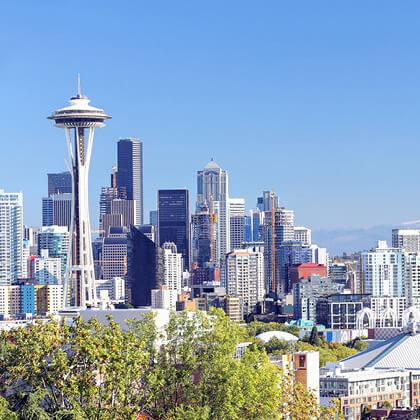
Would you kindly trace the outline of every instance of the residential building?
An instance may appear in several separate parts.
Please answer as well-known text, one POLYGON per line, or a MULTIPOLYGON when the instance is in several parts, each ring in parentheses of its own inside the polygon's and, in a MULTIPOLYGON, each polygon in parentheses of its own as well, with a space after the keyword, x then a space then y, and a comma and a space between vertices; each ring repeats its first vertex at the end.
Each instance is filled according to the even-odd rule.
POLYGON ((66 226, 49 226, 47 227, 41 227, 40 231, 38 235, 38 248, 40 253, 44 250, 48 250, 49 257, 60 258, 61 260, 61 269, 62 277, 63 279, 66 272, 68 251, 69 245, 69 234, 66 226))
POLYGON ((41 256, 36 258, 31 261, 32 267, 32 275, 35 280, 37 285, 49 285, 62 284, 63 279, 62 270, 62 262, 60 257, 50 257, 48 249, 41 249, 41 256))
POLYGON ((151 290, 151 305, 153 309, 165 309, 169 310, 174 311, 176 310, 178 294, 177 290, 170 290, 166 285, 162 285, 160 289, 155 289, 151 290))
POLYGON ((9 313, 9 286, 7 285, 0 285, 0 315, 8 315, 9 313))
POLYGON ((0 190, 0 285, 9 285, 14 281, 22 277, 23 236, 23 196, 21 192, 17 193, 7 193, 3 190, 0 190))
POLYGON ((300 242, 305 246, 309 246, 312 244, 311 239, 311 229, 301 226, 295 226, 294 229, 294 241, 299 242, 300 242))
POLYGON ((386 241, 378 241, 378 245, 376 249, 371 251, 361 253, 362 263, 362 269, 364 284, 364 292, 376 296, 404 297, 404 277, 405 255, 400 248, 389 248, 386 241))
POLYGON ((98 299, 101 295, 101 291, 106 291, 110 300, 114 302, 125 302, 125 282, 124 278, 119 277, 115 277, 108 280, 96 280, 96 287, 98 299))
POLYGON ((373 296, 372 295, 371 300, 370 310, 371 309, 377 321, 377 327, 395 326, 400 325, 404 312, 407 308, 407 301, 405 297, 373 296))
POLYGON ((189 213, 189 194, 188 190, 182 189, 176 189, 172 190, 158 190, 158 228, 159 246, 166 242, 172 242, 176 245, 178 252, 182 254, 184 268, 190 270, 190 236, 189 213))
POLYGON ((242 308, 241 301, 239 297, 226 296, 225 300, 224 301, 225 305, 224 309, 226 314, 232 322, 233 321, 240 322, 243 318, 242 308))
POLYGON ((407 300, 407 305, 417 307, 415 308, 420 309, 420 252, 413 253, 405 253, 405 265, 404 282, 405 296, 407 300))
POLYGON ((406 252, 420 252, 420 229, 392 229, 392 248, 398 248, 402 249, 406 252))
POLYGON ((121 190, 125 190, 127 200, 134 200, 136 209, 135 214, 135 225, 143 225, 143 144, 138 138, 126 138, 118 140, 118 158, 117 187, 121 190))
POLYGON ((170 301, 170 309, 175 310, 177 298, 178 294, 181 293, 182 287, 182 277, 183 273, 182 266, 182 254, 178 253, 176 245, 172 242, 165 242, 162 246, 163 251, 164 267, 164 286, 166 286, 169 291, 176 291, 176 293, 168 294, 170 301))
POLYGON ((349 275, 348 276, 349 270, 349 268, 347 264, 334 262, 334 263, 329 264, 328 271, 328 277, 332 279, 335 282, 344 285, 346 285, 348 281, 349 275))
POLYGON ((52 314, 56 313, 64 307, 63 292, 63 285, 59 284, 50 284, 46 285, 35 285, 35 315, 48 314, 52 314))
POLYGON ((226 255, 227 281, 227 294, 230 296, 241 297, 242 313, 246 315, 254 311, 256 303, 264 298, 264 261, 262 252, 255 252, 251 250, 236 250, 226 255))

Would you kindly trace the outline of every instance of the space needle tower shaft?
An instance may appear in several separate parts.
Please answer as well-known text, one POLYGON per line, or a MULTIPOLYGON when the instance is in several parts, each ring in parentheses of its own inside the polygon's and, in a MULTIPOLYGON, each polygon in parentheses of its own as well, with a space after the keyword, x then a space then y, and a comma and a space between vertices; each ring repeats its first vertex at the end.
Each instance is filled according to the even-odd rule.
POLYGON ((72 181, 72 213, 70 231, 70 242, 67 260, 67 266, 64 283, 64 293, 66 305, 71 304, 72 306, 85 307, 97 304, 94 269, 94 264, 92 250, 88 198, 88 178, 95 128, 104 127, 104 120, 112 118, 102 110, 89 105, 89 99, 81 94, 80 87, 80 77, 78 77, 78 94, 70 99, 70 106, 58 110, 47 119, 55 120, 55 127, 64 128, 66 137, 72 181))

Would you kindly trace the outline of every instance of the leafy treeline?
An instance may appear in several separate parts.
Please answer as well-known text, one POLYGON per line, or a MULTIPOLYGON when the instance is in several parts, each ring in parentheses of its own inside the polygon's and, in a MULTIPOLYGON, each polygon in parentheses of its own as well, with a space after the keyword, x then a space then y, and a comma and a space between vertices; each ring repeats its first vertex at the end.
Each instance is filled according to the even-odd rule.
POLYGON ((264 349, 252 344, 241 359, 232 358, 238 342, 250 339, 245 329, 231 323, 221 310, 215 310, 209 317, 201 313, 185 312, 174 314, 163 331, 157 330, 152 315, 131 323, 131 329, 124 331, 110 318, 107 327, 94 320, 85 322, 78 318, 71 326, 56 321, 0 333, 0 380, 4 397, 0 398, 0 419, 55 419, 65 420, 88 419, 181 419, 185 420, 274 419, 321 419, 336 418, 336 406, 321 410, 313 396, 270 363, 264 349))

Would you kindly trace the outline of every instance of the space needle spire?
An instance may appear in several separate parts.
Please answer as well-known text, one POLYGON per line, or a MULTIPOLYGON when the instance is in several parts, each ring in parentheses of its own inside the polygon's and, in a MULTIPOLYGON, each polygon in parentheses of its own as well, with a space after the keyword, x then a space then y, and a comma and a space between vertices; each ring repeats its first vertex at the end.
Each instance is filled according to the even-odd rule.
POLYGON ((74 306, 85 307, 97 304, 91 237, 91 232, 88 201, 88 176, 95 128, 104 127, 104 120, 112 118, 102 110, 89 105, 90 100, 81 94, 80 83, 80 75, 78 75, 78 92, 76 96, 71 97, 69 106, 58 110, 52 115, 47 118, 55 121, 55 127, 64 128, 65 132, 70 163, 70 170, 72 178, 72 213, 70 231, 71 239, 67 259, 67 266, 64 284, 64 292, 66 307, 69 303, 74 306))

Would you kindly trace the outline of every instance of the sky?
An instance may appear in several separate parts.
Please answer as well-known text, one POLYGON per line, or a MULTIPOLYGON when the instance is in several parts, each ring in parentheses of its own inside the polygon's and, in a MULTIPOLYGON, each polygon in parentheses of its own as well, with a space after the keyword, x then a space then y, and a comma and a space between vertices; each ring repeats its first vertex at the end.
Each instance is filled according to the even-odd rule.
POLYGON ((363 228, 420 219, 419 169, 420 135, 420 3, 416 1, 282 1, 278 0, 250 1, 81 1, 41 1, 2 2, 0 8, 0 190, 24 192, 24 222, 29 225, 41 224, 41 198, 47 194, 47 173, 65 170, 66 147, 64 133, 46 119, 53 111, 64 106, 77 89, 77 73, 81 74, 82 92, 114 118, 96 132, 90 174, 90 200, 92 225, 97 226, 100 187, 109 184, 112 167, 116 160, 116 143, 120 137, 138 137, 144 142, 144 186, 145 218, 148 222, 148 211, 156 207, 156 196, 158 188, 189 188, 194 206, 196 194, 196 173, 213 157, 222 168, 228 170, 231 197, 245 197, 248 209, 255 207, 256 198, 264 190, 274 190, 280 197, 281 205, 295 210, 296 223, 316 229, 363 228))

